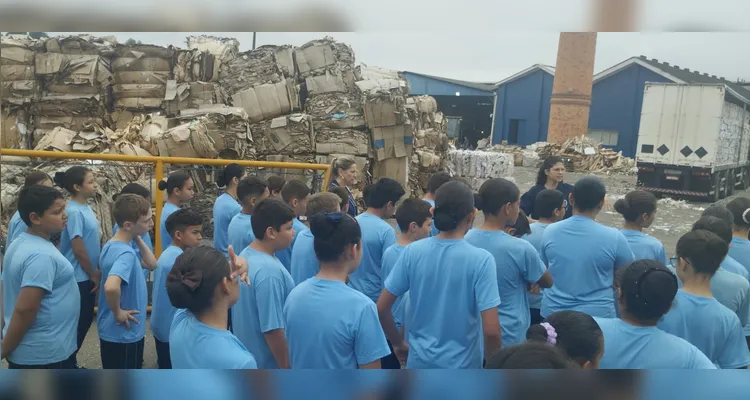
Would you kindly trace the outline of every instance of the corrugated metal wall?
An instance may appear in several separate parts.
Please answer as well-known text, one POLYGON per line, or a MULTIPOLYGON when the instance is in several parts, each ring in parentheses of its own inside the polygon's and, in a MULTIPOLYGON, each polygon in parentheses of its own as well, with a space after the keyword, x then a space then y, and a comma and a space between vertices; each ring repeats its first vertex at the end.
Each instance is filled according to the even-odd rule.
POLYGON ((511 126, 517 124, 518 136, 517 144, 524 146, 546 140, 549 121, 550 101, 554 76, 542 70, 538 70, 530 74, 504 84, 497 88, 497 99, 495 121, 493 133, 493 144, 497 144, 504 140, 510 142, 511 126), (512 123, 512 119, 518 121, 512 123))
POLYGON ((410 89, 409 95, 451 96, 455 96, 458 91, 461 96, 491 96, 492 92, 483 91, 431 78, 413 74, 408 72, 402 73, 409 83, 410 89))
POLYGON ((618 133, 617 146, 610 146, 616 151, 622 151, 625 157, 634 157, 636 152, 644 87, 646 82, 670 82, 667 79, 639 65, 634 64, 614 74, 594 83, 592 94, 592 102, 589 120, 589 130, 614 131, 618 133))

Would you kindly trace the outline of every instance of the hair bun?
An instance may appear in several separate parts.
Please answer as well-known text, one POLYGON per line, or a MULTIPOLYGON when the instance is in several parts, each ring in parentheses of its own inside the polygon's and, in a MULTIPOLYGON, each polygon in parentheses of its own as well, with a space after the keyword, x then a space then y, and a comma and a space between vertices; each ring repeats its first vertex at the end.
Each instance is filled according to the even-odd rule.
POLYGON ((65 179, 66 175, 65 172, 61 172, 59 171, 54 174, 54 175, 53 179, 56 185, 61 186, 59 187, 64 187, 65 183, 65 179))
POLYGON ((536 342, 547 343, 548 337, 547 331, 542 325, 538 324, 534 324, 529 327, 526 333, 526 339, 530 341, 536 342))
POLYGON ((320 212, 310 217, 309 222, 310 230, 314 237, 319 240, 326 240, 331 238, 335 232, 336 226, 328 220, 328 215, 324 212, 320 212))
POLYGON ((434 210, 433 220, 437 229, 441 231, 451 231, 457 228, 458 222, 452 214, 447 210, 442 207, 436 207, 434 210))
POLYGON ((482 211, 483 209, 483 200, 480 194, 474 193, 474 206, 477 210, 482 211))
POLYGON ((163 191, 167 189, 168 187, 167 182, 164 180, 160 180, 162 181, 159 181, 157 186, 160 191, 163 191))
POLYGON ((617 200, 614 205, 614 208, 618 213, 623 214, 627 213, 628 209, 629 209, 629 205, 628 201, 624 198, 617 200))

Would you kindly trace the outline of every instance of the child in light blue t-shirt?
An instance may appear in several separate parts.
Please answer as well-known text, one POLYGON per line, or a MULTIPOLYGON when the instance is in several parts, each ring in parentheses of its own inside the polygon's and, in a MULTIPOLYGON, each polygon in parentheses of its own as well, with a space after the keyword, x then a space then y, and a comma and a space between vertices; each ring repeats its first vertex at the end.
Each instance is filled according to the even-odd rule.
MULTIPOLYGON (((231 243, 228 240, 228 227, 233 217, 241 212, 242 208, 239 202, 237 190, 239 184, 247 175, 245 168, 237 164, 230 164, 224 168, 217 182, 220 187, 225 187, 224 192, 216 200, 213 208, 214 230, 214 248, 222 252, 228 260, 228 247, 231 243)), ((235 251, 239 252, 242 250, 236 247, 235 251)))
POLYGON ((181 205, 190 201, 195 196, 194 183, 189 174, 185 171, 175 171, 169 175, 166 181, 159 182, 158 189, 166 192, 167 196, 167 201, 165 202, 161 212, 159 223, 161 250, 163 251, 167 249, 171 242, 171 238, 166 228, 166 219, 173 213, 180 209, 181 205))
POLYGON ((268 185, 265 180, 255 176, 249 176, 241 180, 237 187, 237 194, 239 203, 242 207, 241 212, 232 217, 229 223, 227 231, 228 242, 236 251, 241 253, 255 238, 252 228, 252 214, 256 204, 269 196, 269 192, 268 185))
POLYGON ((296 180, 291 180, 285 183, 281 190, 280 195, 284 202, 294 210, 296 216, 293 221, 293 226, 295 233, 292 243, 288 248, 278 252, 276 256, 282 263, 287 270, 291 273, 291 261, 294 244, 299 234, 307 228, 303 222, 298 218, 305 216, 308 199, 310 195, 310 188, 303 182, 296 180))
POLYGON ((664 246, 658 239, 644 233, 643 230, 651 226, 655 220, 657 209, 657 200, 655 196, 649 192, 637 190, 630 192, 623 198, 616 201, 614 205, 615 210, 622 215, 625 221, 624 226, 621 232, 627 240, 636 260, 648 259, 658 261, 666 265, 667 263, 667 258, 664 246))

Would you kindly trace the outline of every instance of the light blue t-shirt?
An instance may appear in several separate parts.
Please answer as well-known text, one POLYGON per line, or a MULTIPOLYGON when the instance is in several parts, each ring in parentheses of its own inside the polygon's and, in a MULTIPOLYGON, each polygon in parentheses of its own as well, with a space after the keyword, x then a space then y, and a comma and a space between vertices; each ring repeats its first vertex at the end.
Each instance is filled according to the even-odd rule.
POLYGON ((633 254, 625 237, 616 229, 602 225, 589 218, 581 216, 574 216, 546 227, 543 237, 542 250, 540 254, 543 262, 547 265, 554 282, 552 287, 544 291, 541 314, 544 318, 557 311, 572 310, 586 313, 592 316, 610 318, 616 315, 613 286, 615 271, 631 264, 634 260, 633 254))
POLYGON ((246 247, 240 255, 246 260, 249 266, 248 276, 251 282, 251 286, 241 285, 240 299, 231 309, 233 332, 254 356, 260 369, 277 369, 278 365, 263 334, 278 329, 285 329, 283 314, 284 304, 290 292, 295 286, 289 273, 276 257, 246 247))
POLYGON ((665 332, 656 327, 639 327, 628 324, 619 319, 599 318, 594 318, 602 330, 604 339, 604 353, 600 363, 600 369, 716 369, 715 365, 696 347, 683 339, 665 332))
MULTIPOLYGON (((436 227, 434 220, 431 223, 431 228, 430 237, 435 236, 437 236, 440 232, 436 227)), ((422 199, 431 205, 432 208, 433 206, 434 208, 435 204, 434 200, 424 199, 422 199)))
POLYGON ((182 309, 175 313, 174 318, 169 335, 170 339, 170 356, 173 369, 256 369, 257 365, 253 356, 235 335, 227 330, 220 330, 204 324, 200 321, 188 310, 182 309))
POLYGON ((381 276, 382 258, 383 254, 387 248, 396 243, 396 235, 394 230, 389 223, 375 215, 365 212, 356 217, 362 232, 362 246, 363 250, 361 263, 356 270, 350 274, 349 286, 363 293, 376 303, 382 289, 382 280, 381 276))
POLYGON ((659 321, 657 328, 686 340, 695 346, 701 351, 716 365, 723 369, 735 369, 750 366, 750 353, 738 316, 713 298, 700 297, 679 289, 671 310, 659 321))
POLYGON ((15 238, 16 238, 22 233, 26 231, 29 227, 22 220, 18 211, 16 211, 12 216, 8 224, 8 228, 6 242, 6 249, 9 248, 15 238))
POLYGON ((745 278, 746 279, 750 279, 750 275, 743 265, 732 257, 728 255, 721 263, 721 267, 729 272, 737 274, 745 278))
MULTIPOLYGON (((734 237, 731 242, 728 255, 744 266, 750 276, 750 240, 734 237)), ((750 280, 747 275, 745 278, 750 280)))
POLYGON ((658 261, 666 265, 668 260, 664 246, 659 240, 651 236, 635 230, 625 229, 620 231, 625 237, 633 253, 635 260, 653 260, 658 261))
POLYGON ((349 287, 342 282, 322 279, 314 277, 305 281, 292 290, 283 309, 287 340, 289 345, 291 368, 296 369, 357 369, 359 365, 365 365, 391 354, 379 320, 376 305, 363 294, 349 287))
POLYGON ((228 242, 233 248, 236 254, 241 253, 255 238, 251 224, 251 215, 247 214, 241 212, 233 217, 228 227, 228 242))
MULTIPOLYGON (((146 232, 140 236, 143 241, 152 252, 153 254, 154 250, 151 241, 150 233, 146 232)), ((135 240, 131 241, 131 246, 135 250, 139 260, 142 260, 142 255, 141 257, 140 251, 137 244, 136 244, 135 240)), ((141 268, 145 278, 148 280, 151 271, 145 268, 141 268)), ((114 224, 113 229, 113 234, 117 232, 119 228, 117 224, 114 224)), ((162 250, 166 249, 165 246, 162 250)))
POLYGON ((307 279, 311 278, 319 273, 320 265, 314 250, 314 236, 310 230, 306 229, 299 234, 296 239, 292 250, 291 267, 291 274, 296 285, 298 285, 307 279))
POLYGON ((161 342, 170 342, 169 333, 176 310, 172 305, 166 289, 166 279, 176 260, 183 252, 181 248, 171 245, 164 250, 157 261, 157 267, 154 272, 154 278, 152 288, 152 311, 150 321, 152 331, 155 338, 161 342))
POLYGON ((302 231, 307 229, 306 225, 297 218, 293 218, 293 228, 295 232, 293 239, 289 248, 276 252, 275 255, 286 269, 291 272, 291 262, 293 247, 296 240, 298 236, 302 231))
MULTIPOLYGON (((233 217, 241 212, 242 208, 238 202, 229 194, 224 193, 216 199, 213 209, 214 227, 214 248, 222 252, 228 259, 228 247, 229 243, 228 234, 229 225, 233 217)), ((238 248, 234 247, 235 253, 242 251, 242 247, 238 248)), ((249 233, 252 234, 252 228, 249 233)))
MULTIPOLYGON (((532 244, 532 245, 539 254, 541 253, 542 240, 545 229, 549 224, 539 222, 535 222, 530 225, 531 233, 526 235, 522 238, 532 244)), ((543 294, 543 290, 540 294, 535 294, 527 293, 530 308, 537 309, 541 309, 543 294)))
POLYGON ((94 270, 99 269, 99 260, 101 248, 99 222, 90 206, 81 204, 74 201, 69 201, 66 206, 67 222, 66 227, 61 236, 60 251, 74 267, 76 282, 84 282, 90 279, 87 274, 83 269, 74 254, 71 241, 77 237, 81 237, 87 254, 94 270))
POLYGON ((44 290, 38 313, 16 348, 8 357, 11 362, 22 365, 42 365, 60 362, 69 358, 77 350, 77 328, 80 310, 80 296, 72 265, 50 241, 22 231, 7 250, 3 260, 4 266, 3 274, 4 288, 3 298, 5 333, 10 325, 10 321, 20 292, 24 287, 35 287, 44 290))
POLYGON ((104 341, 116 343, 132 343, 137 342, 144 338, 146 329, 146 319, 148 296, 145 278, 141 272, 141 263, 135 252, 128 243, 110 240, 102 250, 100 263, 102 270, 102 279, 101 284, 102 288, 99 292, 97 322, 99 337, 104 341), (140 312, 134 315, 138 323, 130 322, 130 330, 123 324, 117 326, 115 317, 106 300, 105 291, 103 287, 109 276, 119 276, 122 280, 120 302, 120 309, 125 310, 136 310, 140 312))
POLYGON ((165 202, 162 209, 159 224, 161 239, 160 238, 162 252, 170 246, 172 241, 171 236, 168 231, 166 227, 166 221, 169 216, 180 209, 180 207, 169 202, 165 202))
MULTIPOLYGON (((381 271, 383 283, 384 283, 396 262, 402 253, 405 247, 397 243, 387 248, 382 257, 382 266, 381 271)), ((401 328, 400 319, 395 317, 397 311, 402 309, 401 303, 406 294, 398 297, 392 308, 392 312, 398 328, 401 328)))
POLYGON ((467 233, 466 241, 476 247, 487 250, 495 258, 498 291, 502 302, 499 307, 498 312, 502 330, 503 346, 511 346, 525 342, 525 335, 530 325, 529 303, 527 296, 527 284, 538 282, 546 271, 546 267, 542 262, 537 252, 531 244, 523 240, 509 235, 503 231, 490 231, 475 229, 467 233))
POLYGON ((454 240, 431 237, 413 243, 405 248, 385 282, 385 289, 399 298, 409 290, 410 310, 407 340, 410 346, 407 368, 414 369, 440 368, 447 369, 472 368, 477 369, 482 368, 483 357, 480 336, 481 312, 500 306, 495 262, 491 254, 485 250, 476 248, 463 240, 454 240))

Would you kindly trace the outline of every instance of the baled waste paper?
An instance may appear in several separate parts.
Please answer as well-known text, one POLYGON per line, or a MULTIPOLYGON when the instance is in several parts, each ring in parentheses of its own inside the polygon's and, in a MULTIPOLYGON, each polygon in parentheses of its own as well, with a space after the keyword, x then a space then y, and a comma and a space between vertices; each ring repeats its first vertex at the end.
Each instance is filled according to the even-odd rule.
POLYGON ((512 177, 514 169, 514 164, 512 156, 508 154, 500 152, 493 152, 474 150, 449 150, 447 156, 449 167, 453 175, 464 179, 472 186, 473 191, 478 191, 481 186, 486 180, 494 178, 505 178, 512 177))
POLYGON ((282 116, 251 125, 250 129, 256 150, 261 155, 283 155, 314 154, 314 133, 310 115, 300 113, 282 116))

